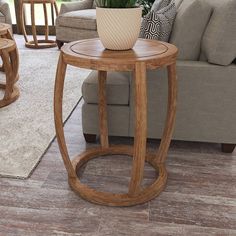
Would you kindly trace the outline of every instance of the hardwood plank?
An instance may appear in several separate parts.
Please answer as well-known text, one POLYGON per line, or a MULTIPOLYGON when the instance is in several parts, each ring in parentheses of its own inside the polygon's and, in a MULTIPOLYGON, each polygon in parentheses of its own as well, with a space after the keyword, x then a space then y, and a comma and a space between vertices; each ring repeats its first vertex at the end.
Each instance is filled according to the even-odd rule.
POLYGON ((146 222, 142 223, 135 221, 128 221, 118 218, 120 219, 115 219, 111 220, 107 219, 103 219, 100 225, 99 230, 99 235, 106 236, 114 235, 131 236, 162 236, 184 236, 182 235, 190 236, 188 235, 195 236, 225 236, 234 235, 236 232, 235 230, 224 229, 220 229, 211 227, 205 227, 194 225, 175 224, 171 222, 170 223, 154 222, 146 222))
MULTIPOLYGON (((91 175, 99 175, 103 176, 112 177, 110 176, 121 177, 119 176, 130 178, 130 176, 132 165, 132 158, 128 156, 115 155, 113 156, 101 157, 98 159, 90 161, 87 165, 84 174, 88 173, 91 175)), ((146 163, 145 165, 144 174, 144 179, 148 178, 153 179, 156 177, 156 173, 154 169, 150 165, 146 163)))
POLYGON ((236 230, 236 204, 235 199, 222 198, 218 197, 214 197, 202 196, 194 194, 182 194, 176 193, 170 192, 172 193, 164 193, 160 195, 159 199, 156 199, 150 202, 150 221, 165 222, 172 222, 177 224, 194 225, 198 225, 206 227, 223 228, 236 230))
MULTIPOLYGON (((12 233, 12 235, 16 235, 19 231, 22 231, 23 235, 35 235, 41 233, 41 235, 57 235, 57 232, 67 234, 73 234, 94 233, 94 234, 98 231, 99 223, 100 222, 99 218, 93 215, 93 212, 88 209, 84 208, 78 209, 79 208, 69 209, 34 209, 26 208, 4 207, 0 207, 0 211, 4 214, 4 219, 0 219, 0 229, 2 234, 3 230, 10 230, 12 233)), ((8 234, 9 231, 5 232, 8 234)))

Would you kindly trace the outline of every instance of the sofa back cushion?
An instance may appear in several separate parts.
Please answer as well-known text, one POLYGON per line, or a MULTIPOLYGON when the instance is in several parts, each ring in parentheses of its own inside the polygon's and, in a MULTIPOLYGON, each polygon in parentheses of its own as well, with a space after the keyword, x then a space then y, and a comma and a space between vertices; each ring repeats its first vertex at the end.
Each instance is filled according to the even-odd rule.
POLYGON ((183 1, 184 0, 175 0, 175 4, 177 9, 178 9, 183 1))
POLYGON ((236 57, 236 0, 210 0, 209 2, 214 6, 214 10, 209 23, 204 34, 201 46, 202 52, 201 58, 205 58, 208 62, 221 65, 227 65, 231 64, 236 57))
POLYGON ((96 2, 94 0, 92 8, 95 9, 96 7, 96 2))
MULTIPOLYGON (((210 18, 212 12, 212 8, 210 4, 205 0, 183 0, 178 9, 171 35, 170 42, 178 47, 179 51, 178 59, 183 60, 198 60, 200 55, 201 43, 202 37, 210 18)), ((177 1, 180 2, 182 1, 177 1)))

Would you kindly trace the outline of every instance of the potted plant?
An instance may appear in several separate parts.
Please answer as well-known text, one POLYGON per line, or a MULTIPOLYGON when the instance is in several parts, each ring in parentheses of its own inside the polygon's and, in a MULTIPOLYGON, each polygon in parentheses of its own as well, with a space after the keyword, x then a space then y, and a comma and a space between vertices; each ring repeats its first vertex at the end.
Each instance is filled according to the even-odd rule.
POLYGON ((111 50, 127 50, 132 48, 135 44, 139 36, 141 24, 142 8, 137 4, 138 0, 96 0, 96 5, 97 29, 99 37, 104 47, 111 50))

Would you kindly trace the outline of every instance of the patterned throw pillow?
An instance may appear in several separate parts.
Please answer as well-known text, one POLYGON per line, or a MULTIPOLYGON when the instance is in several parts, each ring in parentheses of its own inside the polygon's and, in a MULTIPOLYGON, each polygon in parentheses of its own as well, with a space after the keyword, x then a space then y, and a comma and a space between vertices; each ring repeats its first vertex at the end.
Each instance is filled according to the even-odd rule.
POLYGON ((142 22, 141 28, 140 35, 141 38, 154 39, 162 41, 168 42, 171 33, 173 22, 174 22, 177 10, 176 9, 175 0, 156 0, 153 5, 151 10, 144 18, 142 22))

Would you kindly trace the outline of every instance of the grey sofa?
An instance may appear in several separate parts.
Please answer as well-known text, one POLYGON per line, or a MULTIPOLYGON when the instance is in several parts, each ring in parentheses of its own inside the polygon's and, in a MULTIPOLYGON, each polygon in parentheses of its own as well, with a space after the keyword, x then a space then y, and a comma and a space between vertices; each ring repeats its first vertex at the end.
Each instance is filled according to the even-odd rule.
MULTIPOLYGON (((227 0, 223 1, 219 0, 185 0, 183 1, 178 1, 178 11, 170 39, 170 42, 178 46, 179 50, 179 57, 177 62, 178 84, 178 100, 176 125, 173 139, 178 140, 221 143, 223 152, 233 152, 236 142, 236 64, 233 62, 236 57, 236 0, 227 0)), ((132 137, 134 133, 134 93, 132 75, 131 73, 114 72, 108 73, 107 90, 109 135, 114 136, 125 136, 132 137)), ((147 81, 148 89, 148 138, 161 138, 166 111, 167 93, 167 76, 165 68, 158 70, 148 71, 148 77, 147 81)), ((84 82, 82 87, 82 91, 84 102, 82 109, 82 120, 83 132, 87 141, 94 141, 99 132, 98 127, 97 80, 97 72, 93 71, 84 82)))
POLYGON ((6 23, 12 25, 12 21, 11 17, 10 10, 9 6, 7 2, 3 0, 0 0, 0 22, 2 23, 6 23))
POLYGON ((64 43, 82 39, 93 38, 98 37, 97 30, 96 19, 96 15, 95 4, 93 0, 84 0, 80 1, 76 1, 68 3, 62 3, 59 15, 56 20, 56 40, 59 48, 61 48, 64 43))

